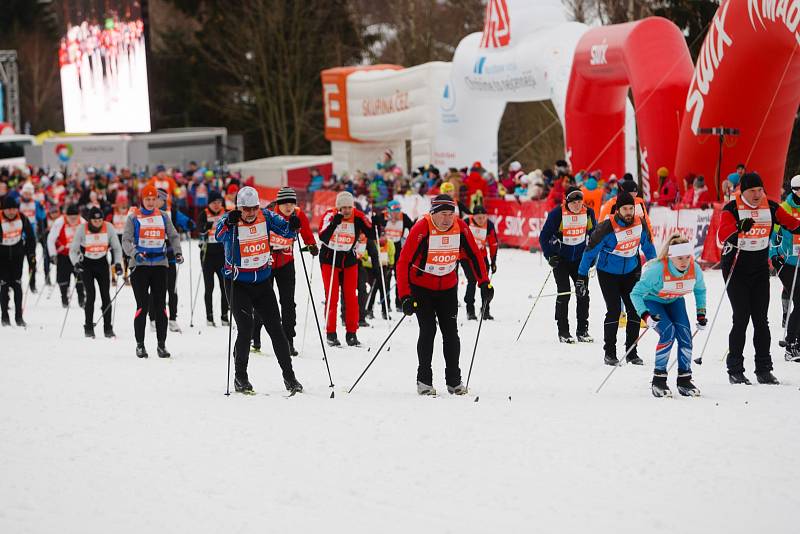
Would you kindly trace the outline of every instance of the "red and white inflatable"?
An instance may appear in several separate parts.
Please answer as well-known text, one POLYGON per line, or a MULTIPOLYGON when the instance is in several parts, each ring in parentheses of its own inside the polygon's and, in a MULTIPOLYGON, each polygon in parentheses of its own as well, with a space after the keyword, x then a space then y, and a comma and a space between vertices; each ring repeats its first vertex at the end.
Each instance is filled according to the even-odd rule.
POLYGON ((602 169, 604 174, 633 172, 633 167, 626 167, 624 129, 626 125, 625 112, 628 90, 632 91, 638 135, 644 198, 649 199, 649 191, 659 188, 655 169, 664 166, 673 171, 682 110, 692 73, 691 58, 682 32, 668 19, 652 17, 639 21, 591 29, 583 35, 575 51, 566 104, 566 145, 574 171, 602 169))
POLYGON ((695 134, 698 128, 738 128, 741 134, 724 147, 721 179, 734 170, 738 163, 744 163, 748 169, 759 173, 764 180, 768 195, 772 198, 779 198, 790 137, 800 101, 800 0, 726 0, 721 4, 703 44, 685 102, 685 111, 678 146, 677 175, 680 179, 690 173, 705 175, 709 188, 715 190, 717 184, 712 185, 717 163, 719 146, 716 137, 695 134))

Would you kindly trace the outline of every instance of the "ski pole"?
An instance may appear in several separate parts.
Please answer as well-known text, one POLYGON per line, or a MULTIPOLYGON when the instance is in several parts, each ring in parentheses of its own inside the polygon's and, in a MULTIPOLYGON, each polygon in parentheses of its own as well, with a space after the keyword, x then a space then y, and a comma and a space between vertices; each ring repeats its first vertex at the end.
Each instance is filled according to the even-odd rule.
MULTIPOLYGON (((237 271, 235 265, 232 265, 232 277, 230 281, 230 292, 227 291, 227 284, 223 283, 224 290, 226 294, 226 298, 228 302, 230 314, 228 337, 228 345, 227 372, 226 379, 227 377, 226 391, 225 395, 230 397, 230 376, 231 358, 232 336, 232 325, 234 321, 233 295, 234 291, 234 284, 237 271)), ((238 234, 238 228, 234 227, 232 231, 233 237, 231 250, 238 250, 237 240, 238 234)))
POLYGON ((572 291, 565 291, 567 292, 562 292, 547 294, 541 295, 540 299, 541 298, 555 297, 574 294, 574 292, 572 291))
POLYGON ((93 322, 93 328, 96 327, 103 318, 104 315, 108 310, 115 302, 122 289, 126 286, 124 283, 118 287, 113 297, 106 307, 102 309, 100 316, 97 321, 93 322))
MULTIPOLYGON (((192 286, 191 281, 193 277, 192 270, 192 259, 193 251, 191 245, 191 235, 187 234, 188 241, 187 254, 189 258, 188 262, 189 266, 189 276, 188 283, 190 295, 190 309, 194 309, 194 295, 192 291, 192 286)), ((193 316, 190 311, 190 328, 194 327, 193 326, 193 316)))
MULTIPOLYGON (((198 274, 198 278, 195 287, 195 294, 196 296, 191 308, 190 317, 190 327, 193 327, 193 315, 196 303, 199 299, 198 295, 199 289, 199 285, 203 275, 202 270, 198 274)), ((220 289, 224 292, 225 291, 224 287, 220 289)))
POLYGON ((326 298, 326 311, 324 316, 326 328, 328 323, 328 318, 331 310, 332 292, 333 285, 336 274, 336 266, 335 268, 337 250, 333 248, 333 257, 331 267, 330 279, 328 291, 326 298))
POLYGON ((366 373, 371 366, 373 364, 384 347, 388 342, 405 319, 408 315, 403 314, 400 320, 396 324, 387 337, 380 346, 373 357, 368 364, 364 370, 351 387, 348 391, 350 394, 356 386, 366 373))
MULTIPOLYGON (((388 296, 388 289, 386 285, 385 278, 382 265, 380 261, 380 249, 379 234, 377 224, 374 228, 375 234, 376 246, 378 250, 378 269, 380 273, 381 282, 381 286, 383 290, 383 300, 382 304, 387 315, 387 320, 391 321, 392 319, 388 304, 389 299, 388 296)), ((387 253, 388 256, 388 250, 387 253)))
POLYGON ((75 285, 73 285, 68 296, 67 306, 59 337, 60 338, 62 337, 65 326, 70 308, 71 300, 73 294, 77 286, 77 280, 75 285))
POLYGON ((712 332, 720 311, 723 300, 727 291, 727 288, 731 280, 738 260, 740 250, 738 247, 732 263, 731 270, 730 270, 722 293, 721 293, 719 301, 707 335, 700 356, 693 361, 698 365, 702 365, 703 361, 703 357, 709 342, 711 332, 712 332))
POLYGON ((480 317, 475 341, 474 345, 466 383, 465 387, 468 393, 469 389, 469 384, 474 362, 475 360, 476 352, 480 336, 482 324, 485 314, 486 308, 489 302, 482 302, 481 317, 480 317))
POLYGON ((623 362, 626 360, 628 355, 637 347, 638 343, 650 329, 648 325, 635 341, 634 343, 626 352, 619 364, 615 365, 599 386, 596 391, 598 394, 602 388, 605 384, 610 378, 617 369, 622 366, 623 362))
POLYGON ((782 339, 786 339, 788 329, 789 319, 791 315, 794 311, 794 295, 797 278, 798 270, 799 265, 795 265, 794 268, 793 281, 792 283, 789 304, 786 315, 787 319, 784 324, 783 337, 782 339))
MULTIPOLYGON (((328 360, 324 341, 318 320, 318 316, 313 299, 311 285, 307 269, 305 262, 302 248, 300 248, 300 254, 309 295, 309 301, 310 301, 314 312, 315 324, 316 324, 323 354, 323 358, 325 363, 330 383, 329 387, 333 388, 334 386, 328 360)), ((332 389, 330 398, 334 398, 334 392, 332 389)), ((312 271, 312 277, 313 275, 313 269, 312 271)))
POLYGON ((538 302, 549 279, 553 271, 549 270, 544 282, 526 318, 515 341, 515 343, 519 340, 533 312, 535 307, 538 302))
MULTIPOLYGON (((307 302, 304 321, 303 336, 301 347, 301 354, 304 350, 308 323, 308 313, 311 306, 312 298, 310 289, 307 293, 307 302)), ((314 275, 313 262, 310 276, 309 287, 313 281, 313 273, 314 275)), ((305 269, 304 258, 303 260, 303 265, 305 269)), ((303 250, 301 246, 301 256, 303 250)))

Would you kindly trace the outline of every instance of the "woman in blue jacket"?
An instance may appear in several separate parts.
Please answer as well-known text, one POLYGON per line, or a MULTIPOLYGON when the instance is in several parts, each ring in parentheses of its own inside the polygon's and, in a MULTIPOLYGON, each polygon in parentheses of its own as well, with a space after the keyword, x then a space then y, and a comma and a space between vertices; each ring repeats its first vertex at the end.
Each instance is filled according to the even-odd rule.
POLYGON ((698 331, 706 327, 706 290, 701 268, 694 259, 693 247, 685 238, 676 233, 667 240, 657 260, 646 265, 641 278, 631 291, 631 298, 638 314, 645 320, 649 328, 656 330, 661 335, 656 350, 655 368, 651 389, 655 397, 671 397, 672 393, 667 384, 667 367, 671 350, 676 338, 678 342, 678 370, 677 387, 681 396, 700 396, 700 391, 691 381, 692 335, 684 296, 692 292, 695 298, 697 326, 698 331))

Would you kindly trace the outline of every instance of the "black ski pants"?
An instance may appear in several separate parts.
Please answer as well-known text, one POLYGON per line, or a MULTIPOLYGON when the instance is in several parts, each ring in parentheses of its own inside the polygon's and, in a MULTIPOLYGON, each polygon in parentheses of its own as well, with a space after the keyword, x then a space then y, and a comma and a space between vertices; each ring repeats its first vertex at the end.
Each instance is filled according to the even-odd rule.
POLYGON ((370 291, 369 298, 365 308, 371 311, 373 310, 376 295, 379 291, 381 300, 382 312, 387 313, 390 309, 390 299, 385 298, 384 285, 384 279, 388 290, 388 288, 390 283, 392 271, 390 267, 382 267, 383 273, 383 279, 378 271, 372 270, 374 280, 373 287, 377 285, 377 291, 374 290, 370 291))
POLYGON ((103 324, 106 329, 111 327, 112 311, 109 305, 110 301, 109 286, 110 288, 110 275, 109 264, 105 258, 99 259, 93 259, 85 258, 82 263, 83 267, 82 281, 86 292, 86 299, 84 307, 85 319, 85 326, 93 326, 93 322, 95 298, 96 293, 94 284, 97 283, 100 294, 102 310, 105 310, 103 317, 103 324))
POLYGON ((145 266, 139 265, 131 273, 130 278, 135 297, 137 308, 134 320, 135 337, 138 344, 144 342, 148 312, 151 305, 155 314, 156 332, 158 344, 162 344, 167 338, 167 318, 165 306, 168 267, 164 266, 145 266))
MULTIPOLYGON (((572 262, 561 257, 559 262, 553 270, 553 274, 557 287, 557 293, 564 293, 572 291, 572 287, 570 281, 574 284, 578 277, 579 262, 572 262)), ((570 331, 568 314, 571 295, 566 294, 556 296, 555 315, 559 335, 569 335, 570 331)), ((577 297, 577 332, 584 333, 588 331, 589 304, 589 294, 584 297, 577 297)))
MULTIPOLYGON (((74 274, 73 266, 68 256, 59 254, 56 261, 56 280, 59 286, 63 302, 66 301, 68 297, 71 278, 74 274)), ((78 295, 79 302, 84 302, 85 296, 83 284, 81 279, 76 276, 76 285, 75 289, 78 295)))
MULTIPOLYGON (((466 260, 460 260, 461 266, 465 274, 467 281, 467 285, 464 300, 468 310, 474 310, 475 299, 477 283, 477 280, 466 260)), ((484 259, 487 271, 489 270, 489 261, 487 256, 484 259)), ((486 303, 486 312, 489 313, 489 305, 486 303)))
POLYGON ((215 285, 215 276, 219 286, 222 317, 227 317, 229 308, 224 286, 224 280, 222 272, 224 264, 224 255, 215 253, 206 252, 205 256, 202 263, 202 269, 204 284, 204 300, 207 320, 213 320, 213 293, 215 285))
MULTIPOLYGON (((176 264, 170 264, 167 269, 166 290, 166 298, 168 298, 169 320, 177 320, 177 314, 178 296, 176 291, 177 269, 176 264)), ((149 315, 151 321, 156 321, 159 308, 153 306, 152 294, 150 300, 149 315)))
POLYGON ((4 254, 0 262, 0 305, 2 309, 2 317, 8 317, 9 291, 13 288, 14 294, 15 317, 22 318, 22 309, 23 291, 21 283, 24 255, 10 256, 4 254))
MULTIPOLYGON (((733 312, 733 322, 729 337, 729 350, 727 358, 727 365, 728 373, 744 373, 744 359, 743 354, 748 323, 752 320, 754 333, 753 340, 755 351, 755 373, 772 371, 773 367, 770 352, 770 345, 771 339, 768 321, 768 312, 770 296, 769 277, 769 272, 765 265, 763 270, 748 272, 734 270, 727 288, 727 292, 733 312)), ((723 269, 724 280, 728 279, 729 273, 728 269, 723 269)))
MULTIPOLYGON (((290 262, 279 268, 272 271, 273 275, 268 281, 269 285, 277 284, 279 295, 281 321, 284 333, 288 341, 292 341, 296 336, 296 307, 295 300, 296 274, 294 262, 290 262)), ((261 347, 261 342, 260 331, 263 324, 259 315, 254 313, 253 322, 253 332, 252 337, 254 346, 261 347)))
POLYGON ((274 352, 281 368, 284 380, 291 381, 294 377, 288 341, 283 329, 277 300, 272 285, 266 281, 261 283, 254 283, 234 282, 226 280, 233 318, 237 325, 237 335, 234 352, 236 377, 243 379, 248 377, 247 372, 254 313, 258 315, 263 323, 271 339, 274 352))
POLYGON ((798 311, 800 307, 800 280, 795 280, 795 277, 800 278, 800 268, 786 263, 778 274, 783 286, 783 298, 787 300, 794 284, 794 294, 792 298, 792 309, 791 313, 787 319, 786 339, 787 343, 792 343, 796 341, 800 332, 800 311, 798 311))
MULTIPOLYGON (((641 270, 637 269, 627 274, 619 275, 597 270, 598 278, 607 309, 604 326, 604 350, 606 355, 616 356, 616 349, 617 333, 622 305, 620 299, 624 304, 627 314, 626 337, 625 346, 627 352, 635 343, 639 336, 641 320, 636 311, 630 298, 630 293, 640 277, 641 270)), ((628 360, 638 355, 635 347, 628 355, 628 360)))
POLYGON ((459 367, 460 349, 460 341, 458 333, 458 285, 446 290, 436 291, 412 285, 411 290, 413 297, 417 300, 418 306, 416 314, 420 330, 417 346, 418 362, 417 381, 432 386, 432 358, 437 326, 437 321, 443 337, 443 350, 445 362, 445 378, 447 385, 455 387, 461 382, 461 372, 459 367))

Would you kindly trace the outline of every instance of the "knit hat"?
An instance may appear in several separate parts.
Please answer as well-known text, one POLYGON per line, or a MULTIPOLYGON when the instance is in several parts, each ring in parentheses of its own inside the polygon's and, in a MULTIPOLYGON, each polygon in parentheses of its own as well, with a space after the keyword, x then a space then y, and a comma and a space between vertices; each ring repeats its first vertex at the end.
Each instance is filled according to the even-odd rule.
POLYGON ((438 195, 432 200, 430 213, 433 214, 443 211, 447 210, 451 211, 455 211, 456 205, 450 196, 445 194, 438 195))
POLYGON ((240 190, 238 185, 234 184, 230 184, 227 189, 226 192, 228 194, 237 194, 240 190))
POLYGON ((800 175, 795 175, 791 180, 791 189, 800 188, 800 175))
POLYGON ((736 186, 739 182, 740 178, 739 174, 734 172, 728 175, 727 179, 732 185, 736 186))
POLYGON ((583 200, 584 196, 581 190, 578 187, 572 186, 567 189, 565 196, 565 201, 568 203, 579 200, 583 200))
POLYGON ((97 219, 103 220, 103 214, 101 209, 95 206, 91 208, 88 212, 88 220, 97 219))
POLYGON ((592 177, 591 177, 586 180, 585 179, 584 185, 588 191, 594 191, 597 187, 597 180, 592 177))
POLYGON ((441 193, 446 194, 451 194, 455 192, 455 186, 450 182, 445 182, 441 184, 440 189, 441 193))
POLYGON ((2 209, 13 209, 18 208, 18 204, 15 198, 10 195, 6 195, 3 200, 2 207, 2 209))
POLYGON ((219 192, 215 191, 211 191, 208 196, 208 202, 209 204, 214 202, 223 200, 222 196, 219 192))
POLYGON ((638 193, 638 187, 635 181, 631 180, 626 180, 621 183, 621 187, 623 191, 633 194, 638 193))
POLYGON ((389 202, 387 206, 390 213, 391 212, 396 213, 401 211, 401 205, 399 201, 397 200, 393 200, 389 202))
POLYGON ((295 190, 289 187, 282 187, 277 194, 276 201, 275 201, 277 205, 288 203, 292 203, 297 204, 297 196, 295 190))
POLYGON ((472 213, 474 215, 485 214, 487 213, 485 208, 481 203, 473 208, 472 213))
POLYGON ((667 177, 669 174, 669 170, 665 167, 660 167, 657 171, 657 175, 660 177, 667 177))
POLYGON ((141 189, 141 199, 150 198, 157 198, 158 194, 157 189, 152 185, 147 185, 141 189))
POLYGON ((337 194, 336 199, 335 205, 336 209, 347 207, 354 208, 354 199, 353 194, 347 191, 343 191, 337 194))
POLYGON ((633 196, 628 192, 623 190, 619 192, 616 198, 616 209, 619 210, 622 206, 629 205, 634 206, 635 202, 633 196))
POLYGON ((66 207, 66 212, 65 210, 66 215, 79 215, 79 210, 77 205, 75 204, 70 204, 70 205, 66 207))
POLYGON ((763 181, 760 176, 756 173, 747 173, 742 176, 740 190, 743 192, 748 189, 759 187, 764 187, 763 181))

